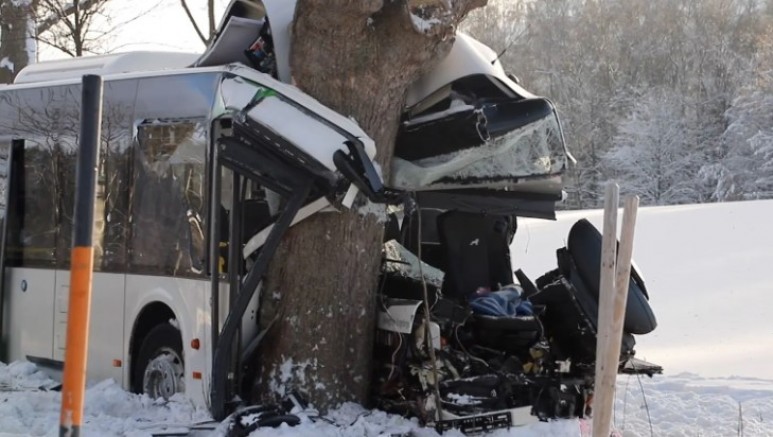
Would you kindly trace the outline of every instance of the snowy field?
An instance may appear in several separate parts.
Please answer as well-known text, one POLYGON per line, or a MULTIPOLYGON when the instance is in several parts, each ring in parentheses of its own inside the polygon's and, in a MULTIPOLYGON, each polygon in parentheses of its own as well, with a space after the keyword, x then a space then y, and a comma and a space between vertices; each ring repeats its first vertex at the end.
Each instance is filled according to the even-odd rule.
MULTIPOLYGON (((660 325, 654 333, 637 339, 639 357, 665 366, 666 374, 652 379, 623 376, 619 379, 614 420, 616 428, 625 436, 773 436, 773 332, 773 282, 766 277, 773 260, 773 235, 767 220, 773 216, 773 201, 694 206, 647 208, 640 210, 633 256, 644 275, 660 325)), ((149 436, 163 429, 184 431, 191 425, 209 420, 206 412, 195 408, 183 398, 161 402, 124 392, 112 380, 94 383, 87 393, 85 436, 149 436)), ((0 436, 57 435, 60 393, 37 389, 51 383, 29 363, 0 364, 0 436)), ((266 429, 255 432, 253 436, 323 437, 388 436, 410 433, 418 437, 437 436, 432 430, 419 429, 414 422, 347 404, 328 415, 332 423, 306 421, 298 428, 266 429)), ((600 211, 562 213, 558 222, 522 220, 513 248, 514 263, 534 278, 555 266, 554 250, 562 244, 572 223, 583 216, 600 226, 600 211)), ((493 433, 495 437, 579 436, 579 421, 560 421, 493 433)), ((219 434, 200 430, 196 435, 219 434)))

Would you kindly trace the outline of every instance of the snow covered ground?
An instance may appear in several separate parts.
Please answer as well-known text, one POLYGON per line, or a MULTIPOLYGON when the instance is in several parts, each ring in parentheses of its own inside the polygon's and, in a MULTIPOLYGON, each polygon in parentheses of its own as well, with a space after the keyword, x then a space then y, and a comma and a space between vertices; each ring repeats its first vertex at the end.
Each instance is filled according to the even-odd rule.
MULTIPOLYGON (((693 372, 708 377, 733 375, 773 379, 773 282, 770 275, 773 264, 773 229, 769 220, 773 215, 773 201, 746 202, 643 208, 639 210, 634 243, 634 259, 644 277, 659 325, 653 333, 637 338, 638 357, 663 365, 667 373, 693 372)), ((564 245, 570 227, 580 218, 586 217, 600 229, 602 220, 601 211, 572 211, 560 213, 558 222, 531 220, 521 220, 512 249, 514 267, 523 269, 533 279, 556 266, 555 249, 564 245)))
MULTIPOLYGON (((652 303, 660 324, 655 333, 637 338, 639 357, 664 365, 667 374, 653 379, 622 376, 618 383, 614 425, 625 436, 664 436, 738 436, 740 426, 745 436, 773 436, 773 318, 768 313, 773 307, 773 291, 767 273, 772 261, 773 231, 768 229, 768 217, 773 216, 773 201, 641 209, 638 221, 634 256, 647 281, 652 303)), ((164 403, 125 392, 110 380, 93 384, 87 393, 85 436, 146 436, 160 430, 184 430, 187 424, 208 421, 208 415, 181 397, 164 403)), ((51 382, 30 363, 0 364, 0 436, 57 435, 60 393, 37 389, 51 382)), ((266 429, 255 432, 252 436, 321 437, 387 436, 411 431, 417 437, 437 436, 434 431, 418 428, 415 422, 347 404, 327 416, 336 424, 306 421, 298 428, 266 429)), ((569 228, 579 217, 588 217, 600 227, 599 211, 562 213, 558 222, 522 220, 513 248, 515 264, 534 278, 555 266, 554 250, 563 243, 569 228)), ((494 433, 495 437, 579 436, 578 421, 561 421, 494 433)))

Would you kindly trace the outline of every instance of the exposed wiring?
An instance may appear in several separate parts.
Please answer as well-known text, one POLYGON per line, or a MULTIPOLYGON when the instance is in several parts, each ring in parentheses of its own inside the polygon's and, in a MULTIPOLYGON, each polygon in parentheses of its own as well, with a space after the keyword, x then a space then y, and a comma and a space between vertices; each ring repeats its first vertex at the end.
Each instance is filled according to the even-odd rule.
POLYGON ((399 352, 402 346, 403 341, 402 338, 402 334, 398 334, 398 336, 399 342, 397 347, 391 356, 391 360, 390 365, 391 365, 389 374, 387 380, 388 383, 391 380, 394 370, 396 366, 395 362, 397 353, 399 352))
MULTIPOLYGON (((417 255, 419 268, 419 272, 421 279, 424 303, 424 311, 426 327, 426 338, 429 355, 432 362, 432 369, 434 382, 433 385, 436 403, 437 413, 436 420, 440 420, 442 416, 441 398, 439 388, 439 374, 437 366, 436 356, 432 339, 430 311, 428 290, 425 276, 424 275, 422 263, 422 252, 421 245, 422 239, 421 230, 422 226, 421 221, 421 210, 416 207, 417 225, 417 236, 418 244, 417 255)), ((415 197, 411 200, 415 203, 415 197)))
POLYGON ((641 381, 641 377, 636 368, 635 364, 632 359, 630 362, 632 367, 636 373, 637 379, 642 395, 643 401, 647 415, 650 431, 651 437, 654 437, 654 432, 650 412, 643 385, 641 381))
POLYGON ((459 327, 464 324, 469 317, 469 315, 461 324, 457 325, 454 329, 454 335, 458 345, 469 359, 477 361, 481 363, 490 370, 492 370, 490 365, 484 360, 471 354, 465 347, 460 340, 458 334, 459 327))

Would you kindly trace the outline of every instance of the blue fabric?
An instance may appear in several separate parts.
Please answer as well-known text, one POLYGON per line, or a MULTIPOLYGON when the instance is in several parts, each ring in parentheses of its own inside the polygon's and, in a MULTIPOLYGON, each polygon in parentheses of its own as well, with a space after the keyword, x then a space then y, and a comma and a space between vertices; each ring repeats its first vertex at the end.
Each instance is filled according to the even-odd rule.
POLYGON ((532 304, 527 300, 522 299, 520 291, 514 287, 508 287, 501 290, 472 296, 469 303, 474 313, 484 315, 499 317, 530 316, 534 314, 532 304))

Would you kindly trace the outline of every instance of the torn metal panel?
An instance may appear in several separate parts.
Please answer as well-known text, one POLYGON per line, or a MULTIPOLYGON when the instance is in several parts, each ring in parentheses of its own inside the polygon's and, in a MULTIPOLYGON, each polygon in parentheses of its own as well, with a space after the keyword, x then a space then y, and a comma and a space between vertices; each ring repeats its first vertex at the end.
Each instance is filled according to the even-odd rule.
POLYGON ((519 186, 519 192, 511 191, 491 190, 483 189, 427 191, 417 193, 417 200, 423 211, 427 209, 451 210, 523 217, 541 218, 555 220, 555 203, 561 199, 560 194, 551 195, 547 194, 533 194, 528 191, 532 185, 546 193, 551 189, 559 194, 561 189, 561 178, 557 176, 541 180, 525 182, 519 186))
POLYGON ((213 109, 213 117, 218 118, 228 117, 233 119, 237 133, 245 141, 245 146, 273 155, 288 165, 314 173, 323 186, 319 185, 316 197, 331 196, 342 198, 344 206, 350 206, 354 196, 352 183, 361 189, 368 188, 365 192, 383 190, 380 174, 374 169, 375 144, 359 127, 355 122, 331 110, 295 88, 281 83, 271 77, 248 68, 233 65, 229 67, 232 74, 223 74, 220 86, 220 98, 213 109), (343 160, 336 158, 337 154, 349 157, 343 160), (362 178, 368 181, 363 188, 362 178), (342 168, 341 161, 349 165, 342 168), (348 190, 347 197, 342 196, 348 190))
POLYGON ((406 106, 410 108, 420 104, 430 96, 450 84, 466 77, 478 75, 484 80, 499 90, 499 94, 508 97, 530 98, 534 96, 514 82, 507 74, 498 59, 497 53, 487 46, 467 35, 462 33, 457 33, 455 42, 450 52, 444 60, 414 83, 409 89, 406 98, 406 106))
MULTIPOLYGON (((292 172, 286 172, 284 168, 310 175, 315 181, 309 199, 301 209, 293 224, 334 204, 350 208, 359 190, 377 201, 386 199, 381 174, 373 160, 375 156, 375 144, 359 127, 355 122, 329 109, 310 97, 265 75, 244 67, 229 66, 230 72, 222 75, 218 100, 213 110, 214 118, 228 118, 234 123, 226 137, 220 139, 221 147, 220 158, 239 171, 270 179, 286 196, 294 183, 292 172), (276 164, 267 169, 264 164, 268 160, 276 164)), ((244 250, 244 255, 248 256, 262 246, 271 228, 271 225, 252 236, 244 250)))
POLYGON ((386 261, 384 269, 386 273, 418 281, 422 280, 422 271, 424 280, 430 285, 440 288, 442 285, 445 273, 438 269, 422 261, 415 255, 395 240, 391 240, 384 244, 384 250, 386 261), (418 264, 421 263, 421 268, 418 264))
POLYGON ((356 141, 361 143, 368 157, 374 159, 376 152, 375 143, 354 121, 328 108, 296 88, 282 83, 266 75, 246 67, 232 66, 233 75, 227 74, 223 76, 220 89, 222 97, 219 110, 220 114, 244 111, 255 121, 262 124, 294 143, 297 148, 332 170, 336 170, 332 157, 336 150, 349 151, 344 141, 356 141), (281 111, 273 116, 270 111, 281 111))
POLYGON ((423 302, 409 299, 402 299, 390 298, 385 300, 383 308, 379 310, 378 319, 378 327, 381 329, 406 334, 411 334, 418 309, 423 302))

